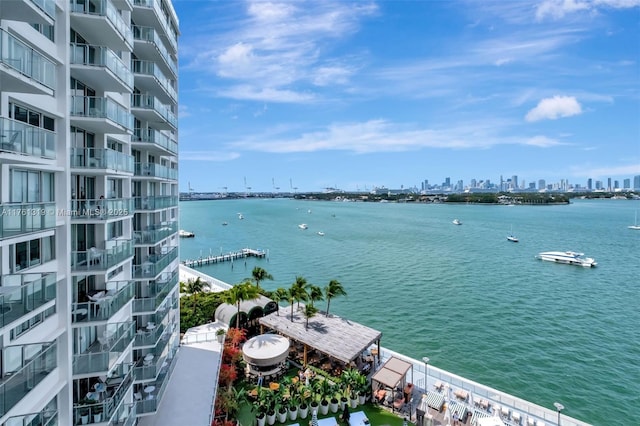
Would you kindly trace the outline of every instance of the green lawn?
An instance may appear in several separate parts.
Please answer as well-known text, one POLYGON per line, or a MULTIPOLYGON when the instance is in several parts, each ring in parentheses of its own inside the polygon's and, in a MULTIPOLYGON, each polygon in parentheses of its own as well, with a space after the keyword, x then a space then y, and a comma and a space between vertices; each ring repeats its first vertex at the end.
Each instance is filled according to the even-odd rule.
MULTIPOLYGON (((360 411, 364 411, 372 426, 402 426, 403 422, 403 418, 384 409, 377 405, 369 403, 350 409, 351 412, 360 411)), ((252 426, 256 424, 255 415, 248 405, 244 404, 240 409, 238 416, 238 420, 241 426, 252 426)), ((311 419, 311 412, 306 419, 297 419, 293 421, 288 420, 285 424, 276 421, 275 426, 287 425, 297 423, 301 426, 309 426, 311 419)), ((332 417, 339 418, 341 414, 340 410, 334 414, 330 413, 325 416, 318 415, 318 418, 325 418, 332 417)), ((344 424, 342 421, 338 424, 344 424)))

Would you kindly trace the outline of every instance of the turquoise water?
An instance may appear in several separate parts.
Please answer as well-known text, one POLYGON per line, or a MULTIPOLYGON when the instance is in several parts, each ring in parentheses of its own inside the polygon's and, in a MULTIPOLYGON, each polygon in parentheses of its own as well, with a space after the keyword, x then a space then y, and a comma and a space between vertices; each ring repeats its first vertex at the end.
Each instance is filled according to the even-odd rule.
POLYGON ((339 279, 349 296, 331 301, 331 311, 383 331, 382 345, 418 359, 426 355, 435 366, 552 409, 556 400, 566 406, 564 414, 595 424, 629 423, 640 406, 640 313, 637 294, 640 287, 640 231, 627 230, 640 206, 638 201, 608 200, 579 200, 563 206, 499 206, 321 202, 274 199, 257 199, 184 202, 180 204, 181 228, 194 232, 197 238, 181 240, 181 260, 249 247, 268 250, 268 259, 252 259, 198 268, 203 272, 232 284, 249 277, 253 266, 260 265, 275 277, 261 285, 266 288, 289 287, 300 274, 310 282, 323 287, 330 279, 339 279), (592 269, 543 262, 533 258, 539 251, 576 250, 596 259, 599 267, 592 269), (512 228, 520 243, 507 242, 506 237, 512 228), (451 224, 454 217, 463 221, 462 227, 451 224), (308 224, 309 230, 298 229, 300 223, 308 224))

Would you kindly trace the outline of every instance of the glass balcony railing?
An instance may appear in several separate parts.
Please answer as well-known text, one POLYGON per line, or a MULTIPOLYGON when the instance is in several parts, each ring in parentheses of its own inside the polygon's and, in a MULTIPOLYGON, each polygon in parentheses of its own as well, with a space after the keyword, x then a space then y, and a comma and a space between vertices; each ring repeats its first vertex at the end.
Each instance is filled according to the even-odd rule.
POLYGON ((0 28, 0 62, 27 77, 32 79, 50 89, 54 89, 56 78, 56 67, 54 63, 10 34, 0 28))
POLYGON ((32 4, 33 3, 50 17, 55 19, 55 12, 56 0, 31 0, 32 4))
POLYGON ((154 245, 164 239, 176 233, 177 231, 177 226, 176 222, 167 222, 162 225, 158 225, 149 227, 144 230, 140 231, 133 231, 134 240, 135 244, 154 245))
POLYGON ((120 263, 133 256, 133 246, 131 240, 110 240, 105 242, 104 248, 99 248, 93 247, 85 251, 71 251, 71 267, 72 271, 82 271, 105 270, 115 266, 120 263))
POLYGON ((110 120, 122 126, 128 130, 133 130, 134 117, 130 114, 126 108, 109 98, 105 97, 71 96, 71 115, 77 117, 104 119, 110 120))
POLYGON ((107 291, 97 292, 98 296, 89 296, 90 301, 86 302, 77 302, 72 304, 72 318, 74 323, 79 323, 97 321, 107 321, 134 297, 134 281, 122 281, 118 282, 110 282, 110 286, 115 284, 116 289, 107 291))
POLYGON ((154 111, 170 124, 172 127, 177 128, 177 118, 173 112, 155 96, 143 94, 131 94, 131 108, 149 109, 154 111))
POLYGON ((154 359, 150 362, 145 362, 142 358, 134 368, 134 382, 143 381, 156 380, 159 374, 163 373, 165 369, 167 369, 175 356, 177 349, 175 348, 170 348, 168 352, 156 357, 154 353, 154 359))
POLYGON ((78 403, 74 404, 73 411, 74 424, 85 424, 100 423, 108 421, 112 418, 117 411, 122 412, 119 408, 127 392, 130 388, 133 382, 133 371, 132 364, 128 363, 121 363, 111 370, 109 377, 106 382, 106 393, 111 396, 101 401, 90 404, 82 404, 78 403))
POLYGON ((169 79, 165 77, 165 76, 159 68, 154 62, 145 60, 132 60, 132 68, 134 74, 142 74, 151 76, 155 78, 158 82, 167 92, 172 99, 177 100, 177 94, 176 90, 172 85, 169 79))
POLYGON ((115 75, 128 87, 132 89, 134 86, 134 77, 132 72, 118 56, 115 52, 108 48, 103 46, 98 46, 92 45, 71 43, 70 54, 70 62, 71 64, 105 68, 109 70, 115 75))
POLYGON ((109 426, 134 426, 137 421, 137 403, 135 402, 131 404, 121 404, 118 408, 116 413, 109 426))
POLYGON ((148 197, 134 197, 134 206, 135 210, 154 210, 167 208, 172 207, 177 207, 178 203, 178 196, 150 196, 148 197))
POLYGON ((70 204, 70 210, 68 215, 75 219, 100 219, 104 220, 118 217, 133 216, 133 200, 130 198, 104 198, 102 199, 80 199, 82 200, 73 199, 70 204))
POLYGON ((59 422, 57 410, 44 410, 39 412, 9 417, 3 424, 3 426, 58 426, 59 422))
POLYGON ((142 162, 144 163, 135 163, 135 169, 134 176, 143 176, 174 180, 178 180, 178 169, 171 168, 155 163, 142 162))
POLYGON ((161 38, 155 29, 151 27, 140 26, 132 25, 134 40, 144 41, 153 43, 167 65, 176 78, 178 74, 178 68, 175 60, 171 56, 164 45, 161 38))
POLYGON ((175 361, 168 362, 168 366, 160 373, 155 381, 145 383, 144 386, 155 386, 157 390, 157 394, 152 396, 152 398, 148 398, 137 402, 137 410, 138 414, 152 413, 156 411, 159 403, 162 399, 168 383, 169 382, 168 377, 170 377, 175 367, 175 361))
POLYGON ((14 203, 0 204, 0 238, 6 238, 39 231, 56 228, 56 206, 54 202, 48 203, 14 203))
POLYGON ((47 273, 38 278, 34 279, 35 274, 23 275, 18 274, 14 275, 3 275, 0 279, 0 328, 8 324, 37 309, 56 298, 56 291, 57 277, 56 273, 47 273))
POLYGON ((12 152, 52 159, 56 159, 56 148, 57 134, 52 131, 44 129, 40 127, 30 125, 21 121, 0 117, 0 151, 12 152))
POLYGON ((93 0, 89 1, 85 0, 70 0, 70 10, 72 13, 76 13, 101 16, 106 18, 123 38, 130 47, 133 46, 133 34, 130 27, 110 0, 93 0))
POLYGON ((151 281, 148 285, 138 285, 136 292, 136 297, 133 302, 133 312, 137 314, 145 312, 154 312, 162 303, 171 290, 179 283, 179 275, 176 270, 169 278, 162 280, 151 281))
POLYGON ((169 22, 162 9, 160 0, 134 0, 134 5, 137 7, 143 7, 153 9, 166 34, 166 38, 170 43, 174 51, 177 51, 177 38, 175 33, 171 29, 171 25, 169 22))
POLYGON ((56 342, 11 346, 5 347, 2 351, 4 380, 0 382, 0 417, 2 417, 53 371, 57 366, 57 359, 56 342))
POLYGON ((178 252, 177 247, 174 247, 165 254, 155 254, 149 255, 147 259, 140 265, 134 265, 134 278, 141 278, 154 277, 158 275, 173 261, 177 258, 178 252))
MULTIPOLYGON (((72 362, 73 368, 73 374, 92 374, 105 373, 112 368, 119 357, 133 342, 135 335, 135 322, 121 322, 123 323, 107 324, 107 332, 101 337, 96 339, 85 347, 83 340, 78 338, 79 343, 74 343, 74 351, 84 348, 81 353, 74 353, 72 362)), ((79 336, 95 334, 96 333, 85 333, 85 329, 88 328, 95 332, 95 327, 85 327, 83 328, 74 328, 74 340, 79 336)))
POLYGON ((71 168, 77 168, 100 169, 107 169, 125 172, 134 172, 134 157, 111 149, 95 148, 71 148, 71 168))
POLYGON ((159 146, 163 148, 172 153, 177 154, 178 150, 178 146, 176 142, 169 137, 154 129, 147 128, 145 129, 140 128, 136 128, 132 137, 132 142, 140 142, 151 143, 159 146))

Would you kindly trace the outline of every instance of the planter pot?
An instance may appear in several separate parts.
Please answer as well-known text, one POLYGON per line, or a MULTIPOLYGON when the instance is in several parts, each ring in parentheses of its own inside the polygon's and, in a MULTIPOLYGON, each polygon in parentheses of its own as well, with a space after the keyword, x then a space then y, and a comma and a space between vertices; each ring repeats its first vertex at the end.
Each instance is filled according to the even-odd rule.
POLYGON ((266 415, 264 414, 258 414, 260 415, 256 416, 257 424, 259 426, 264 426, 265 424, 266 419, 266 415))
POLYGON ((360 395, 358 396, 359 402, 360 406, 361 405, 365 404, 366 400, 366 395, 360 395))
POLYGON ((84 425, 88 424, 89 419, 89 415, 87 414, 85 415, 81 415, 80 417, 80 421, 82 425, 84 425))
MULTIPOLYGON (((328 414, 330 405, 329 405, 328 401, 325 400, 320 404, 319 411, 321 415, 326 415, 328 414)), ((337 410, 337 403, 336 405, 336 412, 337 410)))
POLYGON ((347 398, 343 397, 340 399, 339 406, 341 411, 344 410, 344 409, 348 402, 347 398))
POLYGON ((332 399, 329 405, 330 411, 333 413, 337 413, 338 409, 338 400, 334 399, 332 399))
POLYGON ((300 406, 298 414, 298 417, 301 419, 306 419, 307 416, 309 411, 309 406, 307 405, 305 405, 303 409, 303 406, 300 406))
POLYGON ((358 399, 356 398, 357 399, 352 399, 350 400, 350 404, 351 408, 356 408, 358 405, 358 399))
POLYGON ((270 426, 271 426, 275 423, 276 417, 276 413, 274 412, 270 413, 268 413, 266 417, 266 423, 270 426))
POLYGON ((277 416, 278 422, 283 423, 285 423, 287 419, 287 410, 283 410, 285 411, 278 411, 277 416))
POLYGON ((290 407, 289 410, 289 419, 292 420, 296 420, 298 415, 298 408, 296 407, 290 407))

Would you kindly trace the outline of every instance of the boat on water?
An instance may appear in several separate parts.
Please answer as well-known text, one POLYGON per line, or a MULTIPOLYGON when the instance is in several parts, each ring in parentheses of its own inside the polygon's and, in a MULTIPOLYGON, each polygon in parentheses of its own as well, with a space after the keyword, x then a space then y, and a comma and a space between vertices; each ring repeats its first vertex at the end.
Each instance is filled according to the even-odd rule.
POLYGON ((455 219, 451 222, 455 225, 462 225, 462 223, 459 219, 455 219))
POLYGON ((224 221, 226 222, 222 222, 223 227, 224 226, 227 226, 228 224, 228 222, 224 221))
POLYGON ((307 224, 301 223, 303 224, 299 224, 298 226, 299 228, 304 230, 308 229, 308 228, 307 224))
POLYGON ((324 236, 325 234, 324 232, 320 231, 319 231, 316 233, 320 236, 324 236))
POLYGON ((628 226, 629 229, 636 230, 640 230, 640 226, 638 223, 638 215, 636 210, 635 217, 634 225, 632 225, 628 226))
POLYGON ((179 230, 179 237, 184 238, 191 238, 195 237, 195 234, 192 232, 183 230, 179 230))
POLYGON ((509 236, 507 236, 507 240, 513 242, 519 242, 519 239, 517 237, 513 235, 512 229, 511 227, 511 231, 509 236))
POLYGON ((571 251, 550 251, 548 252, 542 252, 537 255, 536 258, 541 260, 554 262, 558 263, 574 265, 586 267, 595 267, 598 263, 592 258, 588 257, 584 257, 584 253, 580 253, 571 251))
POLYGON ((244 217, 242 213, 238 213, 238 219, 240 220, 244 219, 244 217))

